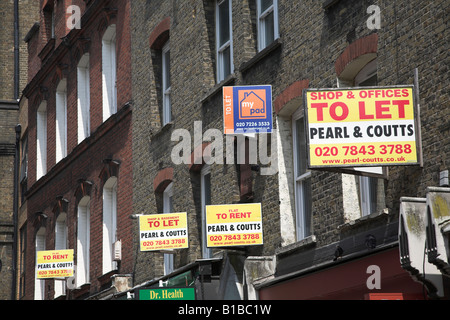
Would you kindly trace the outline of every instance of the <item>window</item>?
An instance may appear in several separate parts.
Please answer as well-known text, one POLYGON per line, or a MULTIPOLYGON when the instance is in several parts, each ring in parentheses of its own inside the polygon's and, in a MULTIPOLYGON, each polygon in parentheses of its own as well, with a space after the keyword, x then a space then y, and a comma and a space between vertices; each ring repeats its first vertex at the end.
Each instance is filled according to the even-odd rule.
POLYGON ((163 101, 163 126, 171 121, 171 109, 170 92, 171 88, 170 69, 170 46, 168 41, 164 46, 162 50, 162 79, 163 101))
MULTIPOLYGON (((56 221, 55 228, 55 250, 64 250, 68 248, 68 234, 66 213, 60 213, 56 221)), ((55 297, 61 296, 61 295, 65 294, 65 281, 55 279, 55 297)))
MULTIPOLYGON (((163 193, 163 213, 172 213, 173 211, 173 183, 170 183, 166 188, 163 193)), ((174 261, 173 254, 171 253, 169 254, 164 254, 164 274, 166 275, 170 273, 174 270, 174 261)))
POLYGON ((82 142, 86 138, 90 135, 90 87, 89 58, 89 54, 84 54, 80 60, 77 69, 77 85, 78 97, 77 101, 78 117, 78 143, 82 142))
POLYGON ((51 38, 54 39, 55 39, 55 13, 54 8, 51 12, 51 38))
POLYGON ((23 204, 25 200, 25 194, 27 190, 28 167, 28 138, 26 134, 22 139, 21 144, 21 157, 20 178, 20 185, 21 199, 21 203, 23 204))
POLYGON ((54 39, 55 39, 55 14, 53 4, 48 4, 43 10, 44 19, 45 27, 44 31, 47 37, 47 40, 54 39))
POLYGON ((202 217, 202 256, 204 259, 211 258, 212 254, 212 250, 207 247, 207 243, 206 220, 206 206, 211 204, 211 171, 209 165, 204 165, 201 171, 201 176, 200 180, 201 188, 201 207, 202 213, 201 211, 202 217))
POLYGON ((67 156, 67 84, 65 79, 62 79, 56 89, 56 162, 58 162, 67 156))
POLYGON ((89 282, 89 267, 90 259, 89 255, 90 249, 90 197, 85 195, 79 202, 78 206, 78 210, 77 243, 77 249, 76 254, 77 258, 76 267, 76 286, 78 287, 89 282))
POLYGON ((116 74, 116 26, 114 25, 109 26, 104 35, 102 41, 102 81, 103 103, 103 121, 106 121, 109 117, 117 112, 117 97, 116 74))
POLYGON ((26 287, 25 286, 26 265, 25 261, 27 248, 27 224, 25 223, 20 230, 20 262, 19 266, 20 270, 19 297, 23 297, 24 296, 26 287))
MULTIPOLYGON (((35 250, 36 254, 35 258, 37 262, 37 252, 42 251, 44 251, 46 247, 46 229, 44 228, 40 228, 37 233, 36 235, 35 242, 35 250)), ((35 283, 34 300, 44 300, 45 296, 45 280, 38 279, 37 276, 37 271, 36 269, 35 276, 35 283)))
MULTIPOLYGON (((377 208, 377 197, 378 187, 379 179, 372 177, 363 176, 359 176, 359 193, 361 213, 362 217, 370 214, 376 212, 377 208)), ((370 62, 364 67, 358 73, 355 78, 355 86, 377 86, 377 70, 376 59, 370 62)), ((377 168, 373 168, 375 172, 382 173, 382 168, 378 166, 377 168)))
POLYGON ((217 81, 219 82, 223 80, 234 71, 233 60, 232 31, 232 17, 231 0, 221 0, 216 2, 216 44, 217 66, 217 81))
POLYGON ((46 102, 42 102, 37 112, 36 132, 37 144, 37 153, 36 157, 37 161, 36 172, 36 180, 38 180, 47 173, 47 106, 46 102))
POLYGON ((113 261, 114 255, 113 257, 114 250, 113 248, 114 244, 117 240, 117 231, 116 233, 117 225, 117 177, 110 177, 105 183, 103 189, 103 274, 115 270, 117 266, 115 261, 113 261))
POLYGON ((258 46, 259 52, 266 47, 279 37, 278 24, 278 0, 257 0, 258 31, 258 46))
POLYGON ((311 210, 312 212, 311 203, 311 172, 307 170, 307 161, 305 140, 305 128, 303 119, 300 115, 299 111, 294 113, 292 118, 293 132, 293 143, 294 165, 295 204, 296 218, 297 241, 304 239, 312 234, 311 225, 311 210))

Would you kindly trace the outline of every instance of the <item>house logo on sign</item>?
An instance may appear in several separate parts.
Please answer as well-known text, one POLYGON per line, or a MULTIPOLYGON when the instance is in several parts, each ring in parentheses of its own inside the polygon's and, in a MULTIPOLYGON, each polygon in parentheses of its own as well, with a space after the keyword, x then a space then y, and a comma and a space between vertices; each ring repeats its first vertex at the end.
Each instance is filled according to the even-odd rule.
POLYGON ((224 127, 224 134, 264 133, 271 133, 273 120, 272 109, 272 89, 270 85, 258 85, 254 86, 229 86, 223 87, 223 105, 224 127))
POLYGON ((266 90, 254 90, 239 90, 239 119, 264 119, 268 116, 266 115, 267 109, 265 104, 266 98, 266 90))

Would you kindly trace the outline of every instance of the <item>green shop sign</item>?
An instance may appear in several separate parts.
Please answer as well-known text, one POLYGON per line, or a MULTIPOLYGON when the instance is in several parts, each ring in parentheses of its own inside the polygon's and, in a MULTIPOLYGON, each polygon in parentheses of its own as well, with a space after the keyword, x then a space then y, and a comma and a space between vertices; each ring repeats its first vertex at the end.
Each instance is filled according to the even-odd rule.
POLYGON ((147 289, 143 289, 139 290, 139 300, 195 300, 195 288, 169 288, 147 289))

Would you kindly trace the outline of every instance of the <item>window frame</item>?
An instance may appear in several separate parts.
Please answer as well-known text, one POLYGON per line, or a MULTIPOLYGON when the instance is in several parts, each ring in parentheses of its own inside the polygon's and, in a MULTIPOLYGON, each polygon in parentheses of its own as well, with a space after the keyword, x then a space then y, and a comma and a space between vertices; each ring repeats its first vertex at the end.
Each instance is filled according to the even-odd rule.
POLYGON ((25 194, 27 190, 28 174, 28 134, 26 134, 22 137, 21 142, 21 153, 20 176, 19 180, 20 184, 20 199, 22 205, 25 202, 26 198, 25 199, 25 194))
MULTIPOLYGON (((173 182, 171 182, 165 189, 163 192, 163 213, 172 213, 173 211, 173 182)), ((164 275, 170 274, 170 273, 174 271, 174 252, 169 252, 171 253, 164 253, 164 275)))
POLYGON ((19 234, 20 232, 20 246, 19 267, 20 271, 19 278, 19 297, 21 298, 25 295, 26 289, 26 262, 27 244, 28 232, 27 227, 27 223, 25 223, 20 229, 19 234))
POLYGON ((85 53, 81 58, 77 66, 77 104, 78 126, 78 144, 82 142, 85 139, 90 136, 90 58, 89 53, 85 53))
MULTIPOLYGON (((67 213, 61 212, 58 216, 55 223, 55 250, 66 250, 68 247, 68 232, 67 217, 67 213)), ((54 292, 55 290, 54 296, 57 297, 66 294, 66 285, 65 278, 60 278, 55 280, 54 287, 54 292)))
POLYGON ((105 274, 116 269, 117 269, 117 263, 114 259, 114 243, 118 240, 117 237, 117 194, 118 180, 116 176, 111 176, 105 183, 103 187, 103 253, 102 257, 103 259, 102 268, 103 274, 105 274))
POLYGON ((47 174, 47 129, 48 125, 47 114, 47 104, 44 100, 40 105, 37 111, 36 116, 36 181, 47 174))
POLYGON ((55 98, 56 102, 56 121, 55 125, 56 135, 56 164, 67 156, 67 80, 62 78, 57 87, 56 92, 55 98))
POLYGON ((212 249, 207 247, 207 237, 206 226, 207 228, 206 219, 206 206, 211 204, 211 169, 210 165, 205 164, 202 168, 200 172, 200 178, 201 200, 201 215, 202 227, 202 259, 208 259, 212 257, 212 249), (206 190, 205 177, 209 175, 209 199, 206 199, 206 190))
MULTIPOLYGON (((367 176, 359 176, 359 185, 358 189, 360 202, 360 212, 362 217, 367 216, 375 212, 376 213, 378 196, 377 191, 378 179, 373 177, 367 176)), ((369 62, 355 75, 354 79, 354 83, 355 87, 365 86, 363 83, 377 75, 377 60, 376 58, 369 62)), ((364 168, 353 168, 356 170, 372 171, 379 174, 383 174, 383 167, 372 167, 368 170, 364 170, 364 168)))
MULTIPOLYGON (((35 239, 35 257, 37 263, 37 253, 39 251, 45 251, 46 249, 46 229, 45 227, 41 227, 36 234, 35 239)), ((34 300, 44 300, 45 296, 45 280, 43 279, 38 279, 37 276, 37 272, 35 272, 35 281, 34 300)), ((35 267, 36 268, 37 268, 37 264, 36 262, 35 267)))
POLYGON ((171 108, 171 103, 170 96, 171 88, 170 65, 170 43, 168 39, 161 51, 162 55, 162 85, 163 107, 163 119, 162 124, 163 126, 172 121, 171 108), (169 82, 169 86, 167 88, 167 82, 169 82), (168 62, 168 67, 167 65, 168 62))
POLYGON ((278 10, 278 0, 273 0, 273 3, 265 11, 261 12, 261 0, 257 0, 257 21, 258 43, 258 51, 262 51, 264 49, 274 41, 279 38, 279 31, 278 10), (266 38, 266 30, 267 16, 271 13, 273 13, 273 40, 269 43, 267 43, 266 38))
MULTIPOLYGON (((294 192, 295 206, 296 228, 296 240, 300 241, 312 235, 312 199, 305 199, 308 191, 305 187, 305 183, 311 183, 311 171, 306 168, 305 172, 300 172, 300 168, 298 168, 298 157, 300 156, 300 152, 298 149, 297 132, 298 134, 297 121, 302 121, 304 116, 299 108, 292 116, 293 161, 294 167, 294 192), (307 219, 309 219, 309 231, 308 228, 308 224, 307 219), (307 211, 309 206, 309 213, 307 211)), ((309 196, 311 196, 311 185, 309 186, 309 196)), ((305 159, 303 160, 307 161, 306 154, 306 149, 304 153, 305 159)), ((307 184, 306 188, 308 188, 307 184)))
POLYGON ((233 27, 232 18, 232 0, 216 0, 216 15, 215 19, 216 39, 216 46, 217 82, 219 83, 225 79, 228 76, 234 72, 233 53, 233 38, 232 25, 233 27), (224 2, 228 2, 228 7, 229 13, 228 15, 229 39, 221 45, 220 42, 221 25, 220 16, 220 7, 224 2), (225 60, 224 53, 228 48, 230 52, 229 64, 230 66, 230 73, 225 75, 225 60))
POLYGON ((103 122, 110 118, 113 114, 117 113, 117 66, 116 25, 112 24, 107 29, 102 38, 102 85, 103 107, 103 122))
POLYGON ((85 196, 79 201, 77 209, 77 257, 76 274, 75 278, 76 282, 76 287, 78 288, 85 284, 89 283, 90 279, 90 218, 91 214, 90 209, 91 199, 89 196, 85 196))

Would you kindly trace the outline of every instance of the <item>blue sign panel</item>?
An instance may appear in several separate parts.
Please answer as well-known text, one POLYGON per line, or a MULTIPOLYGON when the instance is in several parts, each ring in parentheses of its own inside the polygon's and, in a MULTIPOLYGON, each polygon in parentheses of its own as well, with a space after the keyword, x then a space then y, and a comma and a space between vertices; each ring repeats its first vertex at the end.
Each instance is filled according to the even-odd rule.
POLYGON ((262 86, 245 86, 223 87, 223 94, 224 122, 224 134, 253 133, 271 133, 273 124, 272 105, 272 89, 270 85, 264 85, 262 86))

